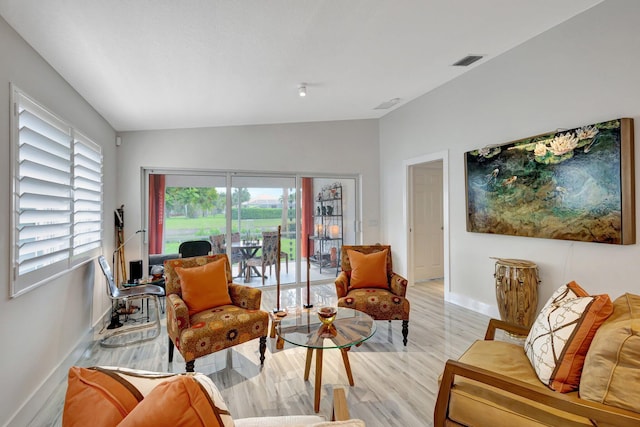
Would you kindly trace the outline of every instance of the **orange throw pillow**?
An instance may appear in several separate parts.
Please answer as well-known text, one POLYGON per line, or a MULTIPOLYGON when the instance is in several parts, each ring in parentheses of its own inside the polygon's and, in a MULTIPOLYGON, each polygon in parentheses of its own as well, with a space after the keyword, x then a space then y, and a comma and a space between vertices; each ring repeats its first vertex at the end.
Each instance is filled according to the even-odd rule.
POLYGON ((198 267, 186 268, 176 266, 175 270, 180 279, 182 292, 182 298, 188 307, 190 316, 196 313, 212 308, 224 305, 232 304, 229 293, 226 272, 226 258, 221 258, 217 260, 198 267))
POLYGON ((352 250, 347 250, 351 268, 350 288, 389 288, 387 273, 387 257, 388 249, 368 254, 352 250))
POLYGON ((199 383, 191 377, 186 375, 179 375, 171 378, 155 387, 131 412, 118 426, 123 427, 143 427, 147 426, 164 427, 184 426, 195 427, 219 427, 224 425, 211 400, 201 387, 199 383))
POLYGON ((136 406, 143 397, 135 388, 127 385, 125 381, 119 380, 113 376, 95 369, 82 368, 73 366, 69 371, 68 378, 68 385, 65 398, 62 423, 63 427, 83 426, 110 427, 118 425, 136 406))

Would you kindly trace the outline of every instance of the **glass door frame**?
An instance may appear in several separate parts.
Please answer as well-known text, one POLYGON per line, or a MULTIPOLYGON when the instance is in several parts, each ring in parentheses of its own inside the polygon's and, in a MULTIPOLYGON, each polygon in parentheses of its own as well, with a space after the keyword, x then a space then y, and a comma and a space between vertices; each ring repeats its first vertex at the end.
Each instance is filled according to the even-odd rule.
MULTIPOLYGON (((302 218, 302 178, 311 178, 339 180, 344 179, 354 180, 354 244, 360 244, 362 240, 362 225, 361 182, 359 174, 351 174, 283 172, 227 170, 209 170, 174 168, 159 167, 161 168, 142 167, 141 219, 144 229, 149 230, 149 176, 154 174, 208 176, 225 179, 226 189, 226 198, 225 211, 226 227, 225 234, 230 241, 233 220, 232 215, 232 183, 233 177, 258 177, 295 178, 295 238, 296 244, 294 268, 295 272, 294 282, 285 285, 290 286, 297 286, 306 284, 307 278, 303 278, 302 269, 306 267, 306 261, 303 266, 302 253, 302 244, 307 244, 306 236, 302 236, 301 222, 302 218)), ((149 236, 145 233, 143 241, 142 253, 145 268, 148 268, 149 246, 149 236)), ((227 248, 227 255, 231 260, 231 247, 230 244, 227 248)), ((312 284, 325 282, 326 279, 310 281, 312 284)))

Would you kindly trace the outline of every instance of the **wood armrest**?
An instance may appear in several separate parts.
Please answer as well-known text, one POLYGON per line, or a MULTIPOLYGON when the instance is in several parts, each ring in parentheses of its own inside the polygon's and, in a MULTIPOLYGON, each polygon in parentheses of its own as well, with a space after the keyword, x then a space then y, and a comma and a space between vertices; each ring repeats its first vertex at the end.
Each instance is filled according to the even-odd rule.
POLYGON ((349 410, 347 404, 345 392, 343 388, 338 388, 333 390, 333 410, 332 421, 342 421, 350 419, 349 410))
POLYGON ((498 329, 504 330, 505 332, 521 336, 527 336, 529 332, 529 329, 521 326, 510 323, 500 320, 491 318, 489 322, 485 336, 484 340, 494 340, 495 336, 495 331, 498 329))
POLYGON ((453 360, 448 360, 443 374, 434 412, 434 426, 443 426, 448 416, 450 395, 456 375, 480 382, 553 408, 597 421, 597 424, 604 423, 621 427, 630 427, 640 425, 640 414, 630 411, 582 399, 545 388, 540 388, 507 376, 453 360))

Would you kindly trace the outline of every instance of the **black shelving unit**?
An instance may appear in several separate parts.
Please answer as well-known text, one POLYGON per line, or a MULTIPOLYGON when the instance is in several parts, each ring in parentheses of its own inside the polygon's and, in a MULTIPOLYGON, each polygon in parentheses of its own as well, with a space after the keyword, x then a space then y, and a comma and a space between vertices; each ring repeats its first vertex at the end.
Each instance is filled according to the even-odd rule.
POLYGON ((323 269, 335 269, 337 275, 340 269, 340 251, 342 246, 343 236, 343 224, 342 187, 340 183, 335 183, 324 187, 317 196, 315 201, 314 222, 314 233, 309 237, 312 243, 312 252, 309 257, 312 263, 318 266, 321 274, 323 269))

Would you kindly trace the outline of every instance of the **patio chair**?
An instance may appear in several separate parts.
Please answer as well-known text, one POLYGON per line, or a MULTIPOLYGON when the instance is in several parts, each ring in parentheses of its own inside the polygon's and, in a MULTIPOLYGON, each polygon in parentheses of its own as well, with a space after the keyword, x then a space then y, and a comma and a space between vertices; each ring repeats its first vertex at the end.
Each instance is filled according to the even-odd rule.
POLYGON ((190 257, 208 255, 212 250, 212 246, 210 242, 205 240, 196 240, 194 241, 186 241, 181 243, 179 247, 179 251, 181 258, 188 258, 190 257))
POLYGON ((252 268, 259 268, 260 266, 263 286, 265 282, 265 271, 268 266, 269 268, 269 274, 272 275, 272 266, 276 265, 279 261, 278 245, 279 237, 277 232, 262 232, 262 253, 260 257, 256 257, 246 260, 246 266, 245 273, 246 275, 245 282, 250 281, 250 276, 252 268))

